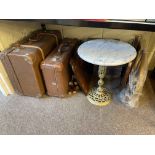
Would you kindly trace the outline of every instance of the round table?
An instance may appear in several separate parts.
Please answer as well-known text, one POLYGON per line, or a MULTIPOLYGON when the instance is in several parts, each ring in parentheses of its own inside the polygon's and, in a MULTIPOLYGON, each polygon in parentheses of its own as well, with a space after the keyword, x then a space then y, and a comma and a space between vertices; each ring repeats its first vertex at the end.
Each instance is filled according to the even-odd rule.
POLYGON ((136 56, 136 52, 135 48, 128 43, 116 40, 110 39, 94 39, 96 40, 92 40, 85 42, 79 46, 78 50, 78 54, 81 58, 87 62, 97 65, 99 65, 98 73, 99 79, 98 84, 98 88, 94 88, 88 93, 87 97, 89 101, 93 104, 100 106, 103 106, 109 104, 111 101, 111 94, 107 89, 103 87, 104 83, 103 79, 106 73, 106 67, 109 66, 116 66, 125 64, 131 62, 136 56))

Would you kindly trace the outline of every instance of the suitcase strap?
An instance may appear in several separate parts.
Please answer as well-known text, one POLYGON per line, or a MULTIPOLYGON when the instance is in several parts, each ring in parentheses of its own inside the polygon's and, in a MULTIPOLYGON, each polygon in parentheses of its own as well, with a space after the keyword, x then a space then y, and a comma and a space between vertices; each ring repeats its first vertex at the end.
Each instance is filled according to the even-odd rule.
POLYGON ((44 52, 43 51, 40 47, 32 45, 20 45, 21 47, 34 48, 39 50, 42 56, 43 61, 45 58, 44 52))

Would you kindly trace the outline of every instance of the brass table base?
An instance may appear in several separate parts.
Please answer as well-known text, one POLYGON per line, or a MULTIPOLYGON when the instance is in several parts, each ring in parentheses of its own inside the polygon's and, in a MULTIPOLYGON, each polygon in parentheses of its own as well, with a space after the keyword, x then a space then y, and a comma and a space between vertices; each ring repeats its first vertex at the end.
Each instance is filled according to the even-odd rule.
POLYGON ((98 88, 94 88, 88 93, 87 98, 92 104, 99 106, 104 106, 110 103, 111 101, 112 96, 111 93, 106 90, 107 89, 103 87, 104 83, 103 79, 106 73, 106 68, 103 66, 99 66, 98 75, 99 75, 98 88))
POLYGON ((97 88, 92 89, 89 93, 88 92, 87 98, 89 101, 90 102, 95 105, 100 106, 104 106, 108 105, 111 101, 111 93, 109 92, 104 88, 103 92, 101 92, 101 93, 97 91, 97 88))

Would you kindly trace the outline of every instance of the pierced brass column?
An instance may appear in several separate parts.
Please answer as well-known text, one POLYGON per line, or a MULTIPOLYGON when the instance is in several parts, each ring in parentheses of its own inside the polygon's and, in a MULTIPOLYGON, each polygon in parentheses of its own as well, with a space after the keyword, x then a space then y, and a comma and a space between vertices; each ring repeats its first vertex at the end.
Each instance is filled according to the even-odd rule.
POLYGON ((98 83, 98 88, 95 88, 90 91, 87 96, 88 99, 92 104, 100 106, 104 106, 110 103, 111 101, 111 94, 103 87, 104 83, 103 78, 105 77, 106 71, 106 67, 102 66, 99 66, 98 73, 99 78, 98 83))

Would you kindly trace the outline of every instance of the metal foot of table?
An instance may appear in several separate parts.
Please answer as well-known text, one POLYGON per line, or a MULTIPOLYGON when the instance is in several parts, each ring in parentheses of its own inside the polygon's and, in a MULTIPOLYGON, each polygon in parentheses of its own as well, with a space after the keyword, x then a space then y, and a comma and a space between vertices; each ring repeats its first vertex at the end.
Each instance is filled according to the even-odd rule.
POLYGON ((106 72, 106 68, 103 66, 99 66, 98 74, 99 78, 98 84, 98 88, 94 88, 88 93, 87 98, 92 104, 99 106, 104 106, 110 103, 111 101, 111 93, 106 90, 107 89, 103 87, 104 83, 103 79, 105 76, 106 72))

